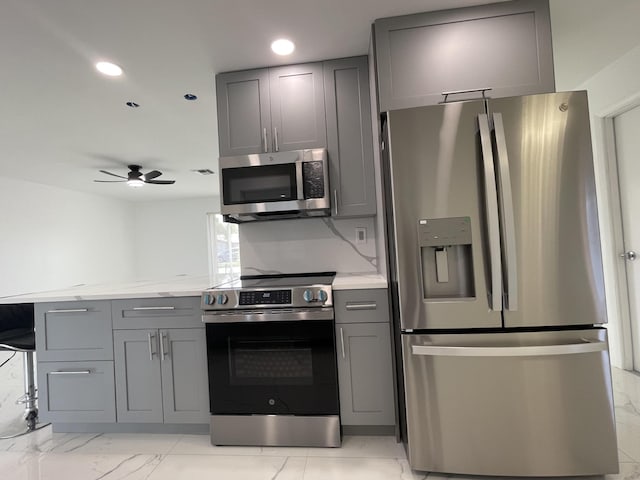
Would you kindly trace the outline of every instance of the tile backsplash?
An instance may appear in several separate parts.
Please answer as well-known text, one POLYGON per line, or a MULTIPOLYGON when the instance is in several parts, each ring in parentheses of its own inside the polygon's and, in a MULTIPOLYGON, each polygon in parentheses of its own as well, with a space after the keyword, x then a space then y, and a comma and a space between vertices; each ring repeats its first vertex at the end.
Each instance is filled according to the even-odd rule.
POLYGON ((336 219, 327 217, 246 223, 239 225, 242 274, 299 273, 304 272, 335 271, 339 273, 369 273, 377 271, 378 263, 375 232, 374 218, 336 219))

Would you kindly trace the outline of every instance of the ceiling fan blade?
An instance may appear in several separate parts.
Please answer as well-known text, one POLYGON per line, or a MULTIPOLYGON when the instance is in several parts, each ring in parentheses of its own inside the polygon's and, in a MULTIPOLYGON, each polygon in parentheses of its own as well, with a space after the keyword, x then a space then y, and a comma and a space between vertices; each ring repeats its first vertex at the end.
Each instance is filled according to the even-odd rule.
POLYGON ((143 175, 143 180, 147 181, 156 178, 161 175, 162 175, 162 172, 155 170, 152 171, 147 173, 143 175))
POLYGON ((126 181, 127 177, 119 176, 121 175, 114 174, 105 170, 98 170, 102 173, 116 177, 125 179, 126 181))
POLYGON ((160 184, 167 185, 174 184, 175 182, 175 180, 149 180, 144 183, 155 184, 160 184))
POLYGON ((126 178, 125 180, 94 180, 94 182, 103 183, 120 183, 127 182, 126 178))

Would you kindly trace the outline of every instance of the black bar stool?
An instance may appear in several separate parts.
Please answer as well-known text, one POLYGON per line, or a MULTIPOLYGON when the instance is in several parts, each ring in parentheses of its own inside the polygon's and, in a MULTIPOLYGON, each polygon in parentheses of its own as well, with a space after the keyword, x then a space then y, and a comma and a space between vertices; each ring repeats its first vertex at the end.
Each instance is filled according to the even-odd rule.
POLYGON ((5 350, 24 353, 24 377, 25 393, 17 402, 25 405, 24 419, 26 423, 26 430, 17 434, 0 437, 3 439, 17 437, 46 426, 36 427, 38 420, 38 411, 36 403, 35 370, 34 358, 35 346, 34 315, 34 304, 7 304, 0 306, 0 350, 5 350))

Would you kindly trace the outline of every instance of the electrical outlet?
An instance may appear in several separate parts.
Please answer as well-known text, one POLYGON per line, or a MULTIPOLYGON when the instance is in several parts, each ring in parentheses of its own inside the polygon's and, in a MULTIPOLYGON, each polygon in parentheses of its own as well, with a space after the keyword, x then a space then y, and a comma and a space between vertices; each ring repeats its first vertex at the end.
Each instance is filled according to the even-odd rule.
POLYGON ((356 244, 366 244, 367 238, 366 232, 366 228, 364 227, 357 227, 356 226, 355 231, 356 244))

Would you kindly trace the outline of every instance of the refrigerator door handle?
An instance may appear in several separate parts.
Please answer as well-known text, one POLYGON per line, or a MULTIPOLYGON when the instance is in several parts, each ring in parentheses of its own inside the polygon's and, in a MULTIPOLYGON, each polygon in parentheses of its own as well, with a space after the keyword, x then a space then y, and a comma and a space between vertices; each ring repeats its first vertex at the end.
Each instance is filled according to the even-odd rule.
POLYGON ((553 345, 527 346, 493 347, 446 346, 434 346, 412 345, 412 355, 423 356, 476 357, 511 357, 532 356, 536 357, 543 356, 577 354, 599 352, 607 350, 607 343, 602 341, 591 342, 585 341, 581 343, 553 345))
POLYGON ((502 310, 502 275, 498 205, 496 182, 491 138, 488 117, 486 114, 479 114, 478 119, 484 170, 485 196, 485 204, 487 216, 489 244, 491 279, 490 296, 490 309, 496 311, 502 310))
POLYGON ((509 163, 503 121, 501 113, 493 113, 493 120, 496 144, 498 167, 498 178, 500 191, 503 235, 504 246, 505 250, 506 274, 505 305, 507 310, 512 311, 518 310, 518 290, 517 261, 513 199, 511 185, 509 163))

